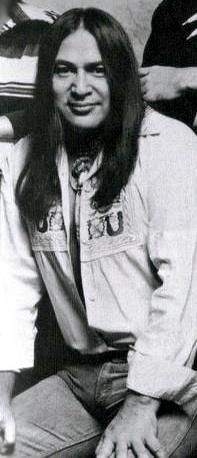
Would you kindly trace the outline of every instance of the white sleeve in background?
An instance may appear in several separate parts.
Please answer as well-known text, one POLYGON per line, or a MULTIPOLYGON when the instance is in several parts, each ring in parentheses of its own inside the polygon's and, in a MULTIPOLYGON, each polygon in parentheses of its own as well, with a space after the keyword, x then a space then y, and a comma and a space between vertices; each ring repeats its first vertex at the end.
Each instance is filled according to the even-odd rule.
POLYGON ((147 198, 149 221, 148 253, 161 281, 160 285, 153 293, 150 305, 149 323, 146 330, 138 339, 134 349, 129 351, 128 359, 129 363, 128 388, 148 396, 174 401, 179 404, 186 402, 197 394, 197 373, 190 368, 189 360, 197 343, 197 138, 185 125, 169 119, 160 135, 152 139, 152 151, 147 158, 147 198))
POLYGON ((35 261, 33 257, 26 228, 22 220, 17 206, 15 200, 14 190, 16 174, 16 169, 15 164, 20 165, 20 159, 19 154, 24 142, 20 142, 18 147, 11 144, 0 143, 0 209, 0 370, 11 370, 15 371, 33 366, 34 362, 34 342, 36 333, 35 322, 37 314, 36 305, 40 299, 42 294, 42 284, 35 261))

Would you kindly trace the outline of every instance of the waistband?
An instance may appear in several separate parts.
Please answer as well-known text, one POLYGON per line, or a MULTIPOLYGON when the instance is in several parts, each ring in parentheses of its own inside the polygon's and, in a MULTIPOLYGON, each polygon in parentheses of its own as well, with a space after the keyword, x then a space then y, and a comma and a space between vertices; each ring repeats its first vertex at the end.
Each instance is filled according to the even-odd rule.
POLYGON ((116 363, 122 362, 126 363, 127 362, 127 358, 128 350, 112 350, 105 352, 101 353, 87 354, 82 354, 78 352, 75 352, 71 351, 67 357, 65 362, 76 364, 85 364, 83 363, 90 364, 97 364, 101 363, 110 362, 116 363))

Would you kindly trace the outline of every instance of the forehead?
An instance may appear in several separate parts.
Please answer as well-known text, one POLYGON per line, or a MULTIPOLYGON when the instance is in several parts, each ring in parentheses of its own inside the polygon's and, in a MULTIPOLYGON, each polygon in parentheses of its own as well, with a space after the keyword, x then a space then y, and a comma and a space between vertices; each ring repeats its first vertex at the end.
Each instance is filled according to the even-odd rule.
POLYGON ((79 65, 81 64, 98 61, 102 60, 101 54, 98 47, 96 40, 90 33, 82 28, 79 28, 77 31, 71 34, 63 40, 57 53, 56 60, 65 60, 79 65))

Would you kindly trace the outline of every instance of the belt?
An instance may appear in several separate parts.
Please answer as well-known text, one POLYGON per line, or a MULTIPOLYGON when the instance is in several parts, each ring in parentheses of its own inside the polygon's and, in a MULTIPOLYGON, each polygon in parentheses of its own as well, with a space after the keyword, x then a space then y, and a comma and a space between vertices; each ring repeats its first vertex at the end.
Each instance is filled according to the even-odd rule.
POLYGON ((127 358, 128 350, 117 350, 117 349, 101 353, 87 354, 82 354, 78 352, 75 352, 71 351, 70 354, 67 354, 66 360, 68 363, 72 363, 83 364, 83 363, 90 364, 96 364, 108 362, 118 363, 121 362, 127 362, 127 358))

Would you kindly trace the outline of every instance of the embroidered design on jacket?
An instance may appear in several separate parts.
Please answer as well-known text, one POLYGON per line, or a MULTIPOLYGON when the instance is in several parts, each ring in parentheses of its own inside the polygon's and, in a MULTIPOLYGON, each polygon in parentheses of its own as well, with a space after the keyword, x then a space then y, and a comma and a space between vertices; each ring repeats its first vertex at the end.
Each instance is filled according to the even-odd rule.
POLYGON ((123 215, 122 211, 117 211, 119 212, 113 212, 104 216, 94 218, 88 221, 88 228, 89 240, 102 237, 105 235, 110 235, 108 236, 114 237, 123 233, 124 226, 123 221, 123 215))
POLYGON ((50 208, 50 209, 47 215, 37 224, 29 224, 32 247, 33 251, 63 251, 67 250, 67 239, 64 224, 61 204, 58 202, 50 208))

